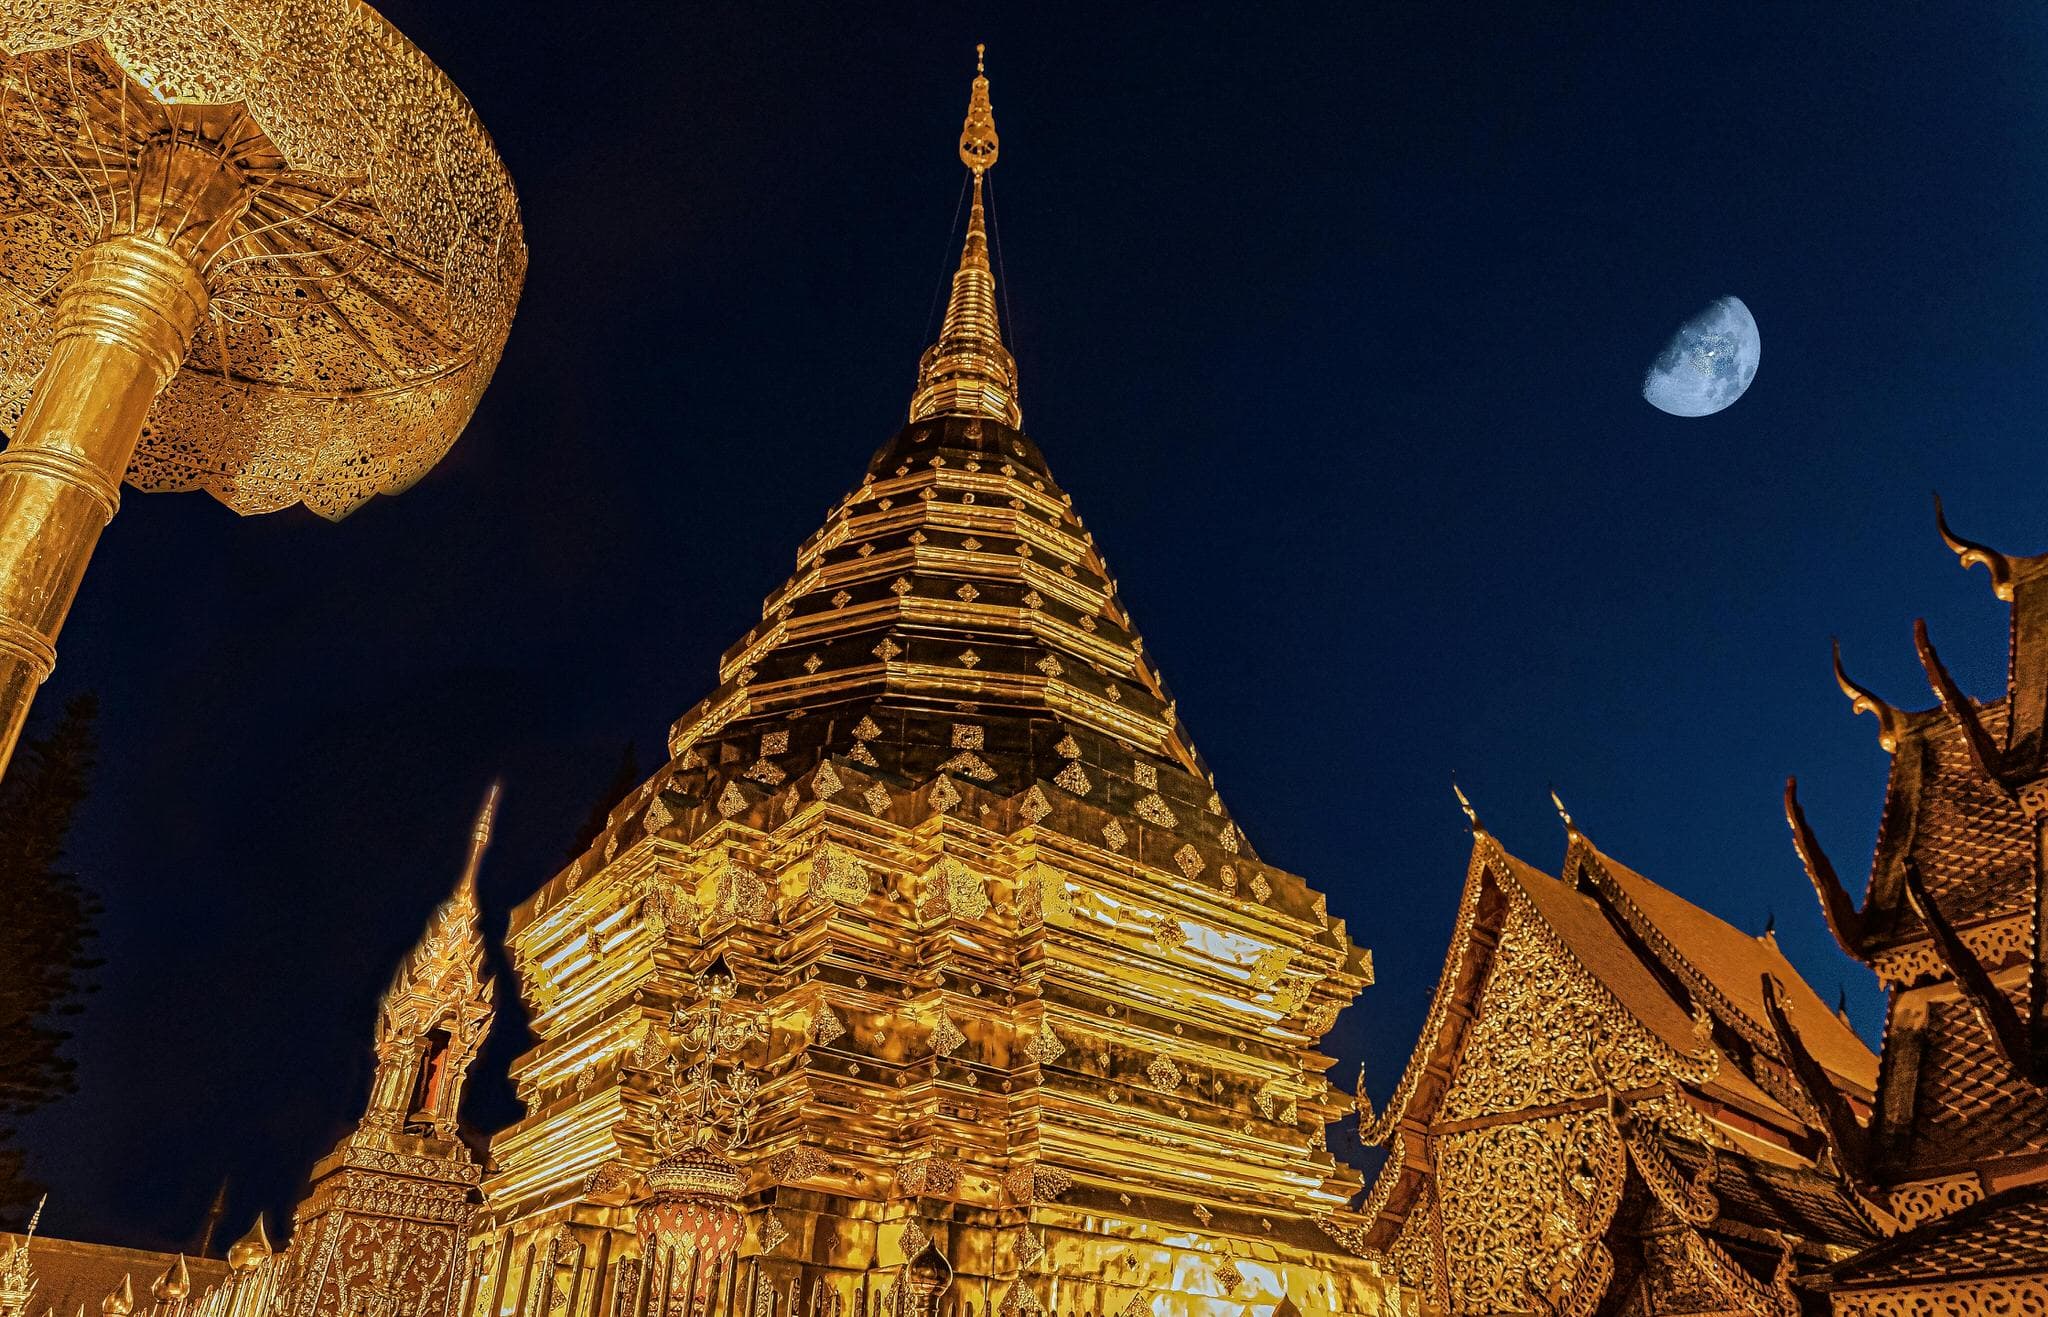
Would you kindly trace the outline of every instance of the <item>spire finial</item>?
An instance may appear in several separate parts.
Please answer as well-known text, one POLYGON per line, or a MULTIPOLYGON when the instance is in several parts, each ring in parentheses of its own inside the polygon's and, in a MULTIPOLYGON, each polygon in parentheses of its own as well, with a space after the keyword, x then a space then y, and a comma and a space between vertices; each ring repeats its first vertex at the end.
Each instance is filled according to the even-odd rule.
POLYGON ((923 355, 909 417, 914 422, 939 415, 992 419, 1013 427, 1021 426, 1015 362, 1003 344, 997 315, 995 281, 990 262, 984 202, 984 175, 998 162, 999 144, 982 53, 977 47, 977 69, 958 146, 959 159, 972 173, 972 199, 965 241, 938 340, 923 355))
POLYGON ((456 889, 457 897, 466 896, 474 901, 476 880, 484 853, 492 834, 502 783, 500 778, 491 783, 473 826, 470 845, 456 889))
POLYGON ((976 49, 977 55, 977 75, 985 74, 984 60, 985 52, 985 43, 977 43, 976 49))
POLYGON ((977 74, 971 85, 970 103, 959 143, 959 152, 962 163, 979 177, 996 163, 999 152, 999 140, 994 123, 988 83, 983 66, 984 45, 977 45, 977 74))

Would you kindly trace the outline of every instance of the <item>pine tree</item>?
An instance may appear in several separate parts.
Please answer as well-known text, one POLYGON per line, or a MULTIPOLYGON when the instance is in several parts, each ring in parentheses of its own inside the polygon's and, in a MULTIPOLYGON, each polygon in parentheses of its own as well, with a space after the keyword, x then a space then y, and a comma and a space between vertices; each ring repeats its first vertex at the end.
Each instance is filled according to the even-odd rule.
POLYGON ((76 813, 87 794, 96 752, 97 699, 86 693, 72 699, 46 735, 24 741, 0 786, 0 1211, 10 1215, 32 1203, 43 1188, 26 1178, 23 1152, 15 1145, 13 1122, 75 1090, 75 1062, 63 1052, 70 1035, 65 1019, 81 1010, 80 999, 89 989, 89 972, 100 963, 87 954, 100 904, 64 863, 65 844, 76 813))

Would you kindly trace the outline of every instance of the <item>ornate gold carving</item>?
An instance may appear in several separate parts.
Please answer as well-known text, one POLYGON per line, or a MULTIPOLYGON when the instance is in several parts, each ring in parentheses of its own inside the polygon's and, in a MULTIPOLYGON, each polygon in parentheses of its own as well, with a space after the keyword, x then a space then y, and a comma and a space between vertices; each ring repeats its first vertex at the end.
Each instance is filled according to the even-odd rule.
POLYGON ((812 1044, 822 1046, 827 1045, 848 1033, 844 1023, 829 1005, 819 1005, 812 1019, 810 1033, 812 1044))
POLYGON ((519 296, 526 256, 513 189, 481 124, 448 79, 365 4, 284 7, 247 0, 194 0, 177 6, 16 5, 0 15, 0 45, 8 54, 0 121, 7 213, 41 218, 10 226, 0 257, 13 291, 0 358, 0 428, 12 433, 52 347, 57 287, 76 260, 106 235, 152 231, 149 211, 121 204, 153 179, 155 152, 168 140, 224 158, 243 200, 212 231, 186 236, 207 285, 206 318, 184 364, 159 397, 126 479, 144 490, 204 489, 240 513, 265 512, 300 503, 337 518, 370 496, 408 487, 453 444, 493 371, 519 296), (95 187, 66 184, 82 167, 94 171, 95 187))
POLYGON ((1043 1021, 1038 1031, 1026 1048, 1026 1053, 1042 1065, 1050 1064, 1064 1054, 1067 1049, 1049 1019, 1043 1021))
POLYGON ((1142 797, 1134 807, 1134 812, 1147 821, 1168 829, 1178 826, 1178 819, 1160 796, 1155 793, 1142 797))
POLYGON ((2004 1317, 2048 1317, 2048 1277, 2014 1277, 2008 1278, 1947 1282, 1887 1290, 1838 1292, 1831 1295, 1834 1317, 1984 1317, 1991 1313, 2004 1317))
MULTIPOLYGON (((1959 931, 1962 941, 1987 968, 1996 968, 2013 959, 2031 954, 2029 919, 2025 914, 1976 925, 1959 931)), ((1888 988, 1900 988, 1934 976, 1946 976, 1947 969, 1931 941, 1923 940, 1876 954, 1870 961, 1871 967, 1888 988)))
MULTIPOLYGON (((1418 1197, 1396 1237, 1388 1258, 1397 1278, 1427 1300, 1439 1305, 1446 1303, 1446 1279, 1441 1247, 1435 1232, 1436 1208, 1433 1193, 1426 1188, 1418 1197)), ((1362 1252, 1362 1232, 1359 1246, 1353 1252, 1362 1252)))
POLYGON ((1506 1124, 1438 1136, 1436 1185, 1451 1308, 1456 1311, 1535 1311, 1541 1306, 1567 1312, 1589 1312, 1604 1287, 1612 1262, 1599 1240, 1619 1202, 1626 1164, 1620 1137, 1605 1111, 1590 1111, 1539 1121, 1506 1124))
POLYGON ((807 1144, 798 1144, 777 1154, 769 1160, 769 1172, 778 1183, 795 1184, 811 1179, 829 1169, 830 1161, 823 1152, 807 1144))
POLYGON ((1975 1174, 1961 1174, 1909 1183, 1892 1188, 1888 1205, 1902 1228, 1909 1228, 1950 1214, 1981 1200, 1984 1195, 1981 1179, 1975 1174))
POLYGON ((992 766, 971 751, 962 751, 941 764, 938 771, 957 774, 975 781, 986 782, 995 780, 999 774, 992 766))
POLYGON ((811 852, 807 889, 812 899, 822 903, 857 904, 867 899, 872 891, 873 879, 867 867, 848 850, 828 842, 820 842, 811 852))
POLYGON ((931 1044, 936 1055, 949 1057, 961 1046, 967 1042, 967 1038, 947 1014, 941 1013, 931 1033, 931 1044))
POLYGON ((1507 915, 1477 1019, 1468 1028, 1461 1065, 1442 1106, 1440 1120, 1462 1120, 1605 1094, 1608 1090, 1653 1087, 1667 1074, 1666 1056, 1587 974, 1557 948, 1535 917, 1517 907, 1507 915))
POLYGON ((1268 947, 1257 956, 1249 970, 1248 981, 1254 992, 1265 992, 1271 990, 1280 980, 1294 960, 1295 951, 1281 947, 1268 947))

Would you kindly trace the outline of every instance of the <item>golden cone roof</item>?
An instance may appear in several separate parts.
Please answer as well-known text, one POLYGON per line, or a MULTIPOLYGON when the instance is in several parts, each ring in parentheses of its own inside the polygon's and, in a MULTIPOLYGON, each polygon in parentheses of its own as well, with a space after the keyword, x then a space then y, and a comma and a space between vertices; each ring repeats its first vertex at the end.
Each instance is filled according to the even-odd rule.
POLYGON ((984 417, 1014 427, 1021 426, 1015 362, 1002 340, 997 312, 995 280, 989 259, 984 198, 984 177, 1000 154, 987 79, 981 69, 979 46, 977 72, 959 145, 959 158, 972 172, 972 196, 967 232, 939 338, 923 355, 909 416, 913 422, 939 416, 984 417))

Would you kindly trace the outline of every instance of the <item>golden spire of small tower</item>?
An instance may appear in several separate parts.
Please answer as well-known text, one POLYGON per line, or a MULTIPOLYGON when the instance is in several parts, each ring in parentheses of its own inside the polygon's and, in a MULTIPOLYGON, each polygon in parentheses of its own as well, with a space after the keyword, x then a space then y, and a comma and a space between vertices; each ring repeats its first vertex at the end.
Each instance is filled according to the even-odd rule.
POLYGON ((24 1237, 9 1251, 0 1255, 0 1317, 25 1317, 37 1286, 37 1280, 30 1257, 30 1251, 47 1197, 46 1193, 38 1203, 29 1220, 24 1237))
POLYGON ((913 422, 936 416, 986 417, 1014 427, 1021 426, 1015 362, 1002 341, 996 306, 995 280, 989 261, 983 194, 985 173, 998 161, 999 145, 982 57, 985 48, 977 45, 977 71, 958 148, 960 161, 972 172, 972 200, 965 242, 938 340, 923 355, 909 416, 913 422))

